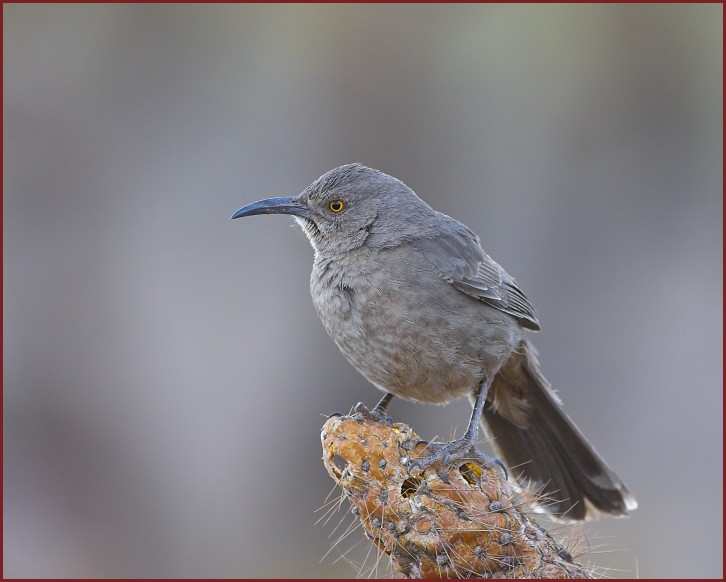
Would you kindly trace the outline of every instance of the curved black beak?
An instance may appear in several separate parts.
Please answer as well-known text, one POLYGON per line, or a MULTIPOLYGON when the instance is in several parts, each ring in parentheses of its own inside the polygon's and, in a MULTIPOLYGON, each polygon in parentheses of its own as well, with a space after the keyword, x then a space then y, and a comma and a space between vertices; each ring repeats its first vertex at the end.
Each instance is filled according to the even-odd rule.
POLYGON ((306 205, 302 204, 294 197, 279 197, 260 200, 249 204, 241 208, 232 215, 231 219, 261 214, 286 214, 299 216, 305 218, 309 218, 310 214, 310 210, 306 205))

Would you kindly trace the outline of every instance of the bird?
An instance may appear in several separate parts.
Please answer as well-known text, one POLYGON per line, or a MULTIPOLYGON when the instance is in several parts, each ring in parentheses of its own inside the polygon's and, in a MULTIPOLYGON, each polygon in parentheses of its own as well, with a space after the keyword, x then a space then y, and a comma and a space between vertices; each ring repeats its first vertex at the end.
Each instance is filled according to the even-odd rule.
POLYGON ((508 466, 516 483, 536 488, 544 501, 540 510, 565 523, 595 519, 602 515, 625 516, 638 507, 636 500, 563 409, 561 401, 540 370, 537 353, 528 334, 541 329, 536 311, 515 280, 483 250, 479 237, 464 224, 430 206, 399 179, 359 163, 348 163, 326 172, 296 196, 268 198, 245 205, 232 215, 232 219, 264 214, 290 214, 308 238, 314 252, 310 289, 313 306, 327 333, 354 368, 385 394, 372 411, 384 417, 393 397, 440 406, 466 396, 472 404, 472 413, 462 438, 428 445, 428 455, 411 463, 409 470, 422 471, 436 461, 451 463, 476 453, 480 426, 498 457, 477 453, 486 461, 508 466))

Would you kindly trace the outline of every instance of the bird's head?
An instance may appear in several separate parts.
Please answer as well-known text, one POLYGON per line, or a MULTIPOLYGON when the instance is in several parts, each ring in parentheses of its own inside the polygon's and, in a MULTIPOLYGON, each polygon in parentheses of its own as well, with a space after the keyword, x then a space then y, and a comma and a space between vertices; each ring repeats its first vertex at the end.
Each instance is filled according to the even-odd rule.
POLYGON ((364 245, 380 248, 399 244, 408 238, 418 236, 432 223, 436 212, 401 181, 377 170, 354 163, 338 167, 324 174, 297 196, 264 199, 244 206, 232 215, 232 219, 259 214, 288 214, 293 216, 306 234, 317 253, 336 254, 349 251, 364 245))

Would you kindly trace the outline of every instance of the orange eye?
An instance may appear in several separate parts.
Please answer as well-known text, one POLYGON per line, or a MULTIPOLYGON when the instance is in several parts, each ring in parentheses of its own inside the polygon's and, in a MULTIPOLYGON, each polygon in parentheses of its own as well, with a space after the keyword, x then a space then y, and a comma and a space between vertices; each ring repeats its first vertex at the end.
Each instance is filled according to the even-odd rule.
POLYGON ((344 202, 341 200, 332 200, 334 201, 330 201, 328 205, 331 212, 337 214, 343 211, 345 207, 344 202))

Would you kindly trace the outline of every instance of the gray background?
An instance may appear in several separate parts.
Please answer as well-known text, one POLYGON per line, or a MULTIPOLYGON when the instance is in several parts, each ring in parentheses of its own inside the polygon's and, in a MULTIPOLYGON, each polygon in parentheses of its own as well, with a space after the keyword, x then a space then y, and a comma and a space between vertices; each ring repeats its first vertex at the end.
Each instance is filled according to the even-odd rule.
MULTIPOLYGON (((358 530, 325 557, 342 510, 326 525, 314 525, 333 483, 322 468, 319 435, 324 415, 380 395, 346 363, 317 321, 307 293, 312 252, 302 233, 281 216, 229 221, 232 211, 259 197, 296 194, 326 170, 355 160, 399 177, 439 210, 460 219, 481 235, 485 249, 519 281, 539 311, 544 331, 534 337, 545 373, 563 398, 568 411, 636 495, 641 506, 629 520, 603 519, 584 528, 593 551, 585 557, 614 577, 722 576, 722 5, 4 5, 4 576, 136 577, 344 576, 367 575, 376 561, 365 540, 344 559, 335 560, 363 537, 358 530)), ((391 413, 428 438, 461 433, 470 412, 463 400, 442 409, 398 401, 391 413)))

